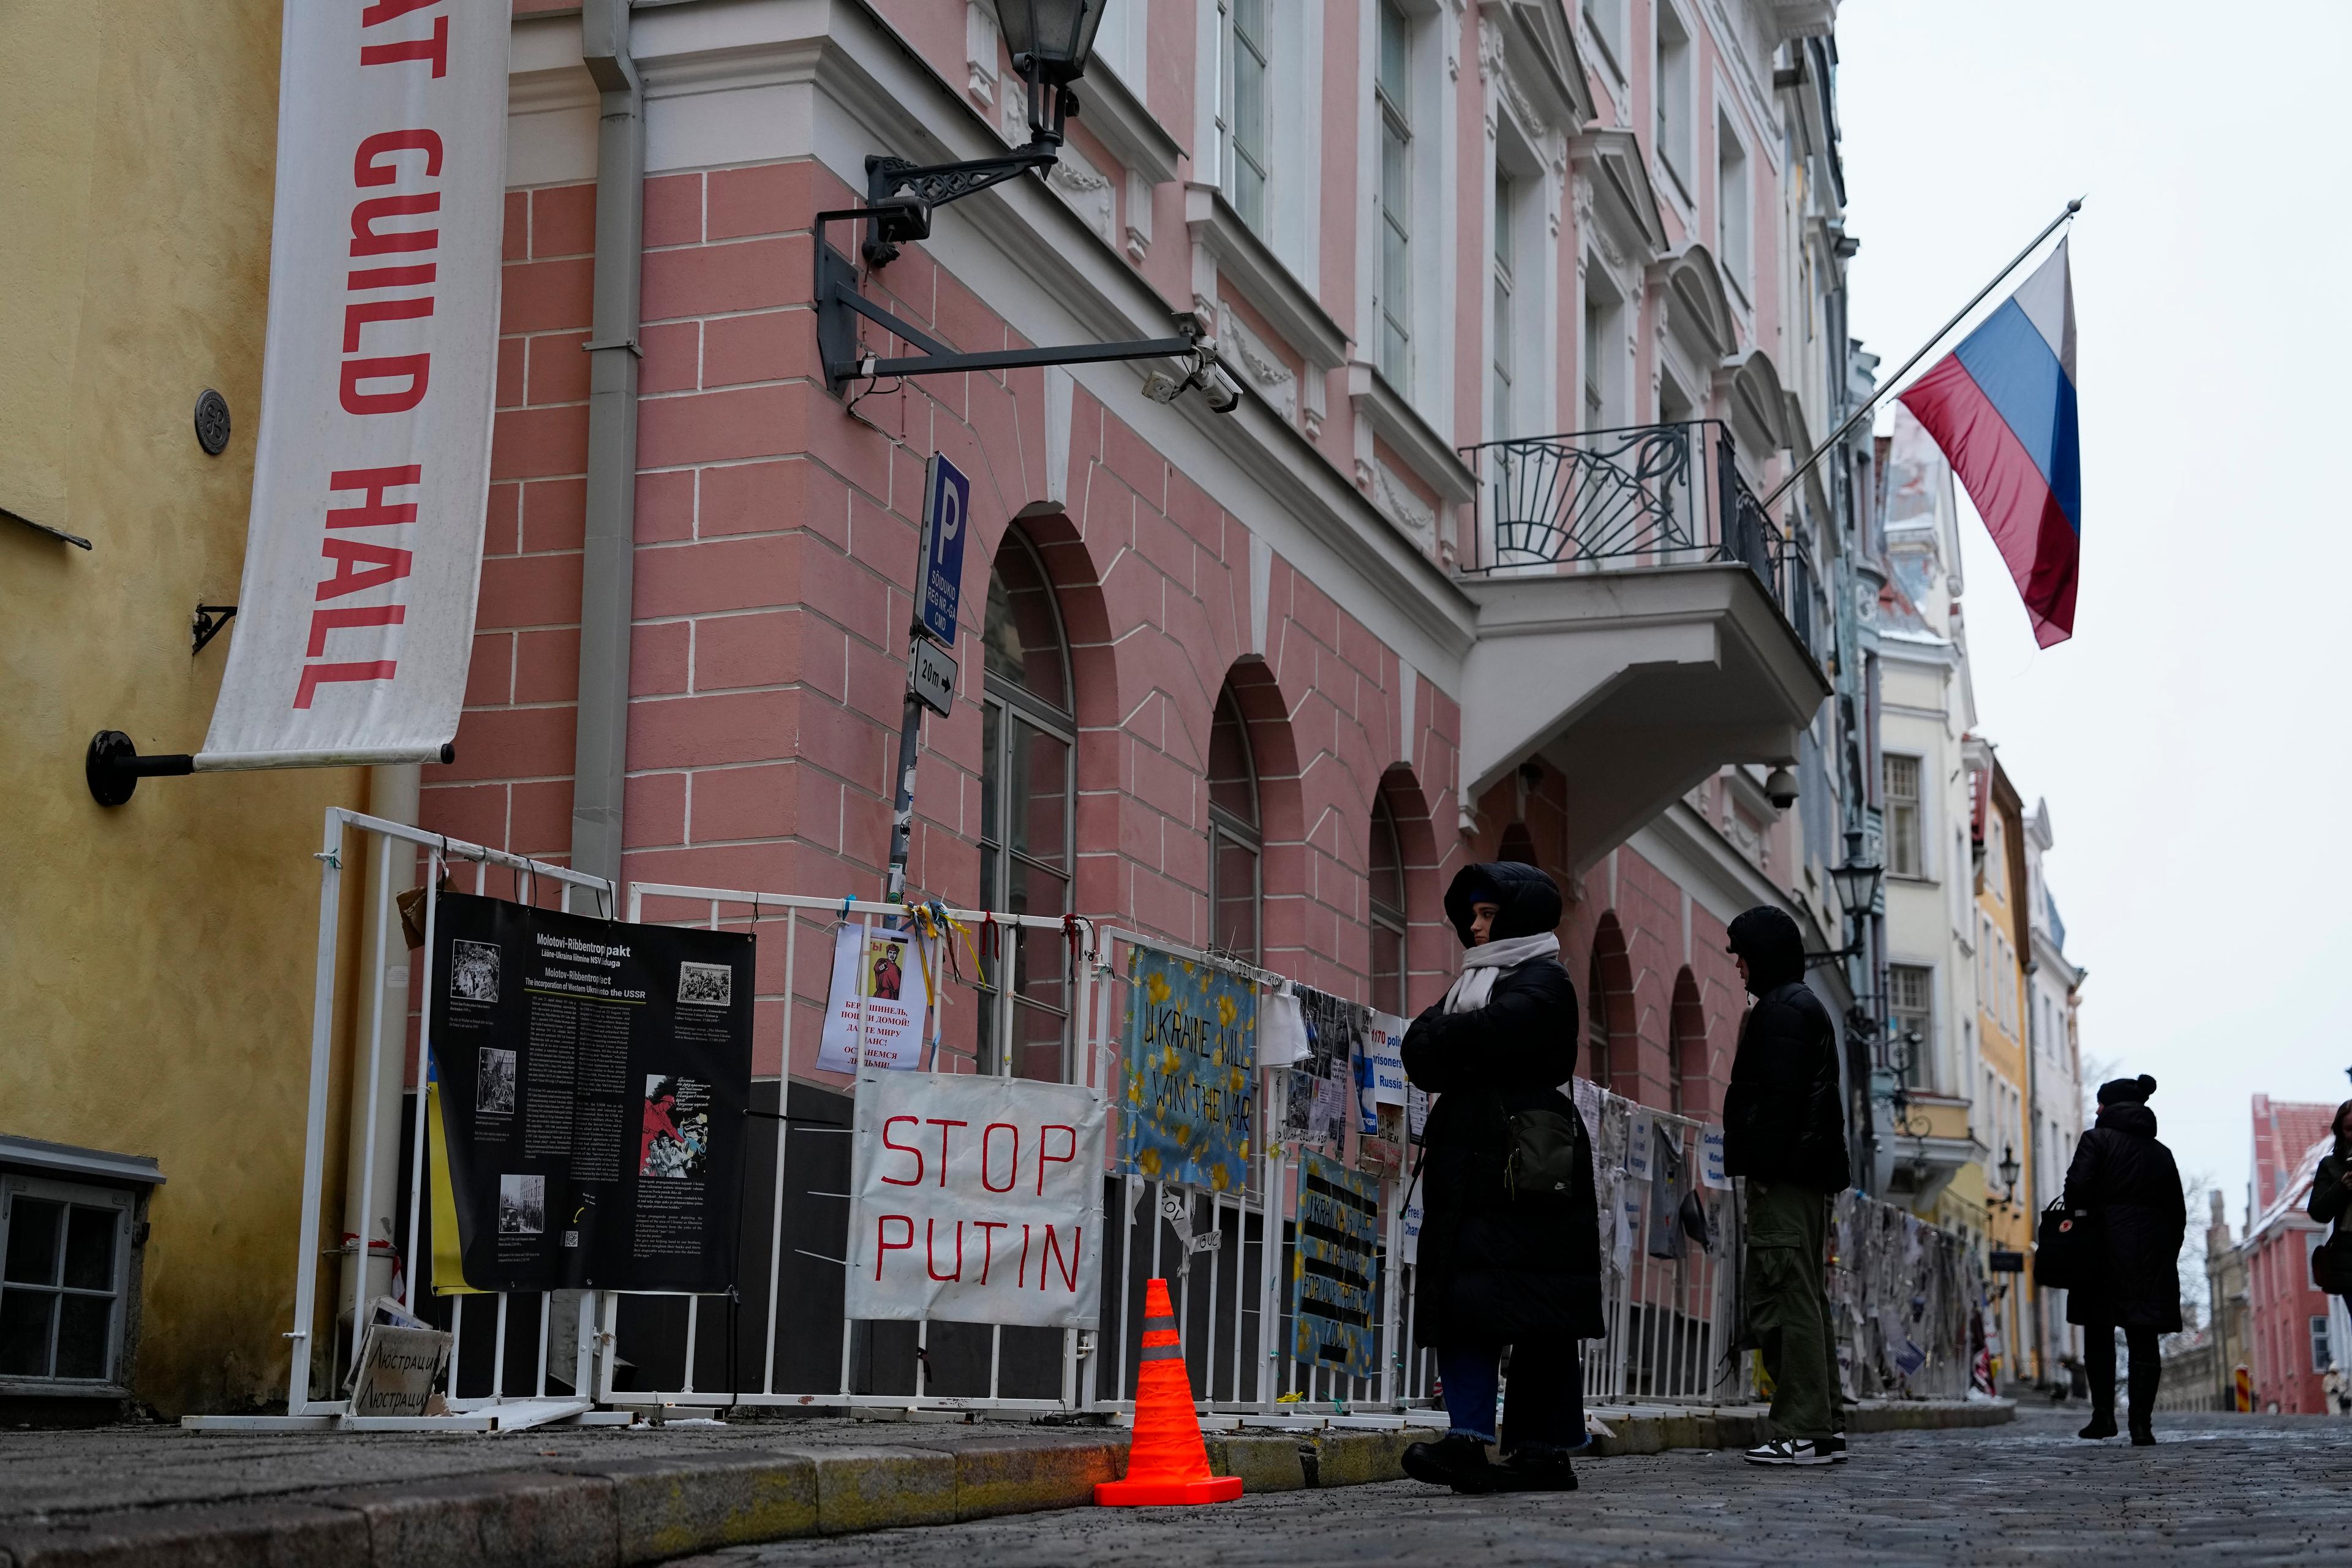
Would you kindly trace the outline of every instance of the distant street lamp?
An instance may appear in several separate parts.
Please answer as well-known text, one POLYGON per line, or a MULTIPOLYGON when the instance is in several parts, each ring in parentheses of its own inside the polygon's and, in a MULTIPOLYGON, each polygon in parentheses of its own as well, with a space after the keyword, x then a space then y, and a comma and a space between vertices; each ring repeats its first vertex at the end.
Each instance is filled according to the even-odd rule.
POLYGON ((1863 860, 1864 835, 1856 828, 1845 833, 1846 849, 1844 863, 1831 869, 1829 874, 1849 922, 1849 938, 1843 947, 1806 954, 1809 965, 1844 962, 1864 953, 1863 920, 1876 909, 1883 866, 1863 860))
POLYGON ((2016 1202, 2016 1190, 2021 1173, 2021 1165, 2013 1146, 2006 1148, 1997 1169, 2003 1186, 2003 1193, 2000 1197, 1991 1200, 1995 1205, 2005 1210, 2016 1202))
POLYGON ((1831 869, 1830 876, 1837 889, 1842 906, 1850 916, 1858 918, 1875 910, 1879 885, 1885 872, 1882 865, 1864 861, 1864 834, 1859 830, 1849 830, 1845 836, 1846 848, 1845 864, 1831 869))

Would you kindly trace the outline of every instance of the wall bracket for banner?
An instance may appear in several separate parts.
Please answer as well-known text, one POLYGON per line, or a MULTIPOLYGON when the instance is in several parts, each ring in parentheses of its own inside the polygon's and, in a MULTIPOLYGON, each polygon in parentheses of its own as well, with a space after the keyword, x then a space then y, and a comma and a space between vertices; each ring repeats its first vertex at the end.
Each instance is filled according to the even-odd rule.
POLYGON ((195 606, 192 630, 192 655, 198 654, 226 626, 227 622, 237 614, 237 605, 215 605, 199 604, 195 606))
MULTIPOLYGON (((102 806, 118 806, 130 802, 142 778, 185 776, 196 771, 194 753, 161 753, 141 756, 132 739, 120 730, 101 730, 93 736, 85 756, 85 782, 94 800, 102 806)), ((437 760, 444 765, 454 761, 454 743, 443 743, 437 760)))

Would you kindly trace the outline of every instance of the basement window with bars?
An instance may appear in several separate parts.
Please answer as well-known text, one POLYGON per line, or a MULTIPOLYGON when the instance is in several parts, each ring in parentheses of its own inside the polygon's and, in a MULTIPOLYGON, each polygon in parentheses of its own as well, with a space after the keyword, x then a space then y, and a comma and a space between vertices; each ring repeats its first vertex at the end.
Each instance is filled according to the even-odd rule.
POLYGON ((9 1174, 0 1178, 0 1389, 65 1392, 79 1386, 95 1390, 116 1384, 121 1363, 133 1198, 130 1192, 9 1174))

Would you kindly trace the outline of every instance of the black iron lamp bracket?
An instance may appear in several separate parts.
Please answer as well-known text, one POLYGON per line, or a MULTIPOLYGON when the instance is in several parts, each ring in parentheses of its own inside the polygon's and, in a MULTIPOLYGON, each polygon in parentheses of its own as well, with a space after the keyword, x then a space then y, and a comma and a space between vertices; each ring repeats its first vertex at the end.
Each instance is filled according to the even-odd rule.
POLYGON ((1195 363, 1184 384, 1191 384, 1216 367, 1216 344, 1197 317, 1188 312, 1176 315, 1177 335, 1155 339, 960 353, 861 294, 857 267, 827 239, 827 226, 835 222, 876 221, 873 208, 823 211, 814 216, 816 230, 814 294, 817 314, 817 339, 828 388, 838 395, 849 382, 879 378, 1162 358, 1190 359, 1195 363), (885 357, 861 353, 856 331, 860 316, 921 352, 914 354, 885 357))
POLYGON ((237 612, 236 605, 215 605, 200 604, 195 606, 192 630, 192 655, 200 653, 222 631, 237 612))
POLYGON ((1005 156, 925 166, 895 156, 869 155, 866 161, 868 181, 866 213, 871 227, 861 252, 869 268, 881 268, 898 257, 901 244, 929 238, 932 209, 1003 183, 1029 171, 1048 169, 1057 162, 1058 147, 1040 140, 1005 156))

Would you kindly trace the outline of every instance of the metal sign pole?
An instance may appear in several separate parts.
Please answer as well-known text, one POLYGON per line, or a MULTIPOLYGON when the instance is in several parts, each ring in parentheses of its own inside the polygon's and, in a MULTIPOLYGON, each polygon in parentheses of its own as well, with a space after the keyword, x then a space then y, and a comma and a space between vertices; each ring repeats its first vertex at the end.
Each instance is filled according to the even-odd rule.
POLYGON ((921 715, 927 706, 944 718, 950 713, 957 669, 948 649, 954 647, 971 488, 969 479, 942 456, 935 454, 928 460, 919 562, 917 618, 909 629, 908 668, 894 795, 891 839, 884 897, 887 903, 904 903, 921 715))

